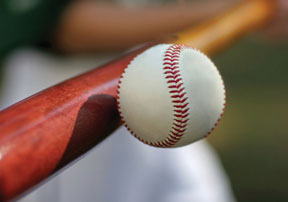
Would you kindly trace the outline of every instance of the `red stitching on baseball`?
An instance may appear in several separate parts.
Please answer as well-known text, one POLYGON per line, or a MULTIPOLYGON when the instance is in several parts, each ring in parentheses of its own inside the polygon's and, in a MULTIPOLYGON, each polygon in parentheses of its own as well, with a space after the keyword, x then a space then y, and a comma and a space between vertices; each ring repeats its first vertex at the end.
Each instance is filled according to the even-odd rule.
POLYGON ((173 105, 173 107, 178 108, 184 108, 189 104, 187 103, 183 105, 173 105))
POLYGON ((168 91, 171 93, 181 93, 184 89, 185 88, 181 88, 179 89, 168 91))
MULTIPOLYGON (((165 66, 164 68, 165 70, 168 69, 173 71, 175 69, 179 67, 177 67, 165 66)), ((171 75, 169 76, 173 76, 175 75, 171 75)))
POLYGON ((170 75, 165 77, 166 79, 171 78, 175 79, 179 77, 180 75, 181 74, 177 74, 175 75, 170 75))
MULTIPOLYGON (((163 61, 164 61, 163 66, 164 74, 166 75, 167 83, 174 83, 167 88, 172 89, 168 92, 171 94, 172 102, 177 104, 172 106, 178 110, 174 110, 174 121, 172 129, 168 135, 164 140, 155 142, 148 141, 138 136, 129 128, 120 112, 120 116, 126 127, 136 138, 145 143, 157 147, 170 147, 177 143, 181 139, 184 134, 186 130, 188 118, 185 118, 190 114, 186 112, 190 109, 187 107, 189 103, 185 103, 188 98, 189 97, 185 97, 186 93, 183 86, 181 76, 180 78, 178 62, 181 49, 185 47, 181 45, 171 45, 165 53, 163 61)), ((120 108, 120 104, 121 103, 117 102, 119 110, 120 108)), ((120 87, 121 80, 118 85, 118 90, 120 87)), ((119 92, 117 95, 117 101, 119 98, 119 92)))
POLYGON ((220 116, 214 125, 214 127, 212 127, 208 133, 203 137, 205 137, 209 136, 215 129, 217 125, 218 125, 224 114, 226 107, 226 92, 224 84, 224 82, 219 71, 216 67, 214 64, 214 66, 222 82, 222 86, 224 91, 224 100, 223 98, 224 102, 222 108, 222 114, 221 112, 220 116))
POLYGON ((190 119, 183 120, 179 119, 181 120, 177 119, 174 119, 174 121, 181 123, 185 123, 190 119))
MULTIPOLYGON (((175 108, 173 116, 174 116, 172 129, 168 135, 164 140, 155 142, 148 141, 136 135, 128 126, 124 119, 120 110, 119 93, 120 86, 123 75, 120 78, 119 82, 117 86, 117 105, 120 112, 120 117, 123 123, 130 133, 135 137, 146 144, 156 147, 170 147, 177 143, 182 137, 185 133, 187 128, 187 123, 189 119, 188 117, 189 113, 188 103, 185 103, 189 97, 185 97, 186 93, 179 73, 179 68, 178 63, 181 50, 188 47, 181 45, 172 45, 166 50, 163 61, 166 61, 162 64, 164 65, 163 69, 166 76, 165 79, 167 79, 167 83, 175 83, 167 87, 172 90, 168 91, 171 95, 172 101, 174 103, 173 107, 175 108)), ((224 91, 224 102, 223 106, 222 111, 219 118, 212 128, 205 137, 212 133, 218 124, 222 117, 224 113, 226 105, 226 94, 223 79, 222 83, 224 91)), ((222 78, 217 68, 215 67, 221 79, 222 78)))
MULTIPOLYGON (((203 137, 205 137, 209 136, 216 128, 218 125, 224 114, 226 103, 223 104, 222 113, 221 113, 219 118, 214 125, 214 127, 212 127, 210 131, 203 137)), ((226 96, 226 93, 224 93, 224 96, 226 96)))
POLYGON ((179 64, 179 57, 181 49, 186 46, 180 45, 171 45, 167 50, 164 56, 163 63, 164 67, 163 68, 165 76, 168 84, 173 83, 173 85, 169 85, 168 88, 171 89, 169 92, 171 94, 172 102, 178 104, 172 106, 175 108, 173 116, 174 116, 174 122, 171 130, 167 137, 163 140, 152 144, 153 146, 170 147, 177 143, 181 139, 184 134, 186 130, 188 118, 185 118, 189 115, 188 110, 189 110, 187 101, 188 97, 185 97, 186 93, 183 86, 182 79, 180 75, 179 64))

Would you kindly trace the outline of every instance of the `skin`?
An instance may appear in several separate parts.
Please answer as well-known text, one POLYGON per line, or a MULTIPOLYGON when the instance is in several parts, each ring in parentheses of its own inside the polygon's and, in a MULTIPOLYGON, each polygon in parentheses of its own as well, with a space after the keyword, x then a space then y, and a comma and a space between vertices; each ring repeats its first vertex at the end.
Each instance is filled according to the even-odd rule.
POLYGON ((286 0, 277 0, 276 3, 277 11, 274 19, 263 31, 265 38, 271 40, 281 42, 285 40, 288 40, 288 1, 286 0))
POLYGON ((160 38, 170 33, 173 33, 212 17, 226 10, 230 7, 234 5, 234 1, 229 0, 215 1, 206 1, 188 3, 181 1, 177 3, 159 6, 137 7, 129 8, 114 4, 92 1, 83 0, 72 3, 63 14, 52 40, 54 47, 61 51, 70 53, 87 52, 97 52, 120 50, 145 42, 160 38))
MULTIPOLYGON (((212 0, 188 2, 184 0, 179 0, 171 4, 159 6, 136 7, 132 8, 110 3, 105 3, 93 0, 77 0, 68 6, 59 22, 58 26, 52 38, 52 43, 56 49, 66 53, 99 52, 121 50, 131 47, 135 45, 153 40, 158 39, 170 33, 174 33, 201 22, 219 14, 233 6, 239 1, 235 0, 212 0)), ((262 32, 266 39, 279 40, 288 39, 288 0, 277 0, 277 10, 275 18, 262 32)))

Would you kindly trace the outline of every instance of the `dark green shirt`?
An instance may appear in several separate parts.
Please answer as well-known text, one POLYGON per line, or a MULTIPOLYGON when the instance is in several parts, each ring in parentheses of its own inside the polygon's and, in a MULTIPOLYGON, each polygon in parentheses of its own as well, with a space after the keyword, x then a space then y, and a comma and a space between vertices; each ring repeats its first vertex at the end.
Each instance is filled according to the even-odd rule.
POLYGON ((60 14, 63 9, 69 0, 0 0, 0 57, 2 57, 8 53, 8 52, 16 47, 40 43, 46 40, 48 35, 52 32, 53 28, 56 24, 60 14))

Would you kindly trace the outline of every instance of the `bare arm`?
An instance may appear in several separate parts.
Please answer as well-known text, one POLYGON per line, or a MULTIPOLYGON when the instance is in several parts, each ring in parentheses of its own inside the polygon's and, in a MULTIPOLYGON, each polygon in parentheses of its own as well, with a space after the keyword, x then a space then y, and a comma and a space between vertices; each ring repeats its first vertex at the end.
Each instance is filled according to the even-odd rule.
POLYGON ((279 41, 280 42, 284 40, 288 40, 288 1, 286 0, 277 0, 276 3, 276 14, 274 18, 275 19, 271 21, 270 25, 266 27, 263 31, 264 35, 270 39, 271 39, 275 41, 279 41))
POLYGON ((185 4, 177 5, 172 4, 160 7, 128 8, 112 4, 105 4, 94 1, 80 1, 69 6, 64 13, 60 21, 54 40, 54 45, 59 49, 66 52, 81 52, 113 50, 126 48, 131 46, 137 44, 152 40, 160 37, 167 33, 175 32, 202 21, 219 13, 234 5, 234 1, 214 1, 202 3, 185 4))

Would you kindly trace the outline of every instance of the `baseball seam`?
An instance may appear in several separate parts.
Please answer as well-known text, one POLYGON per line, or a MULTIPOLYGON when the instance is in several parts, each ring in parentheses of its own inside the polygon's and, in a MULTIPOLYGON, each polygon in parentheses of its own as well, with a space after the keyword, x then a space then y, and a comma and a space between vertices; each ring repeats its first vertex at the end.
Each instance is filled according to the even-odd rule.
POLYGON ((123 123, 130 133, 135 137, 146 144, 157 147, 170 147, 177 143, 182 137, 185 133, 187 125, 189 113, 188 103, 187 102, 188 98, 186 94, 181 75, 178 60, 179 62, 179 57, 181 50, 186 47, 182 45, 171 45, 166 51, 164 55, 163 62, 163 69, 165 78, 168 84, 169 92, 171 96, 173 105, 173 124, 169 134, 164 140, 155 142, 145 140, 133 132, 127 124, 120 110, 119 93, 120 86, 122 82, 123 73, 119 81, 117 89, 117 102, 118 108, 120 112, 120 116, 123 123))
MULTIPOLYGON (((117 88, 117 104, 121 119, 123 123, 130 133, 135 137, 146 144, 156 147, 170 147, 176 144, 182 137, 185 133, 187 128, 187 123, 189 120, 188 115, 189 117, 188 98, 186 95, 185 89, 181 75, 179 65, 179 59, 180 53, 183 49, 188 48, 192 48, 182 45, 171 45, 166 51, 164 55, 163 64, 164 75, 166 80, 168 84, 169 92, 171 96, 173 105, 173 125, 168 136, 163 140, 154 142, 146 140, 138 136, 133 132, 127 124, 123 116, 121 111, 119 97, 121 81, 125 73, 127 68, 124 71, 120 78, 117 88)), ((221 79, 224 91, 224 102, 222 112, 214 125, 210 130, 205 137, 212 133, 218 124, 222 117, 224 113, 226 104, 226 94, 223 80, 218 70, 214 64, 214 66, 221 79)), ((135 59, 134 58, 130 63, 135 59)))
MULTIPOLYGON (((221 75, 219 71, 213 62, 213 66, 217 72, 221 80, 224 93, 224 102, 222 108, 222 112, 212 128, 210 130, 204 137, 205 138, 207 137, 215 130, 223 116, 226 108, 226 92, 224 82, 221 75)), ((207 57, 209 59, 206 55, 203 56, 207 57)))
POLYGON ((173 122, 172 127, 168 136, 163 141, 159 141, 155 143, 156 146, 165 147, 170 147, 177 143, 182 137, 185 133, 187 128, 187 123, 189 119, 188 97, 186 96, 185 87, 184 87, 179 66, 179 58, 181 50, 186 46, 180 45, 171 45, 165 53, 163 61, 163 67, 165 78, 168 84, 169 92, 170 93, 173 105, 173 122))

